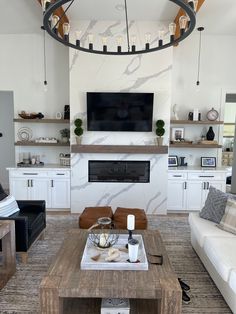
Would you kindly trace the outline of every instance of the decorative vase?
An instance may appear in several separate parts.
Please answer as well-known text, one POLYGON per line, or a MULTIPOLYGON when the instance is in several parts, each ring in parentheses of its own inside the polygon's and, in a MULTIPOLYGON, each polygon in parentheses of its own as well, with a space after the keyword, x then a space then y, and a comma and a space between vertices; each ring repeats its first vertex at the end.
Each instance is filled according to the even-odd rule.
POLYGON ((208 132, 206 134, 206 139, 209 141, 213 141, 215 136, 215 134, 213 130, 212 126, 210 126, 208 132))
POLYGON ((158 146, 162 146, 163 144, 163 137, 157 137, 157 144, 158 146))
POLYGON ((81 136, 76 136, 76 141, 77 145, 80 145, 81 144, 81 140, 82 140, 81 136))

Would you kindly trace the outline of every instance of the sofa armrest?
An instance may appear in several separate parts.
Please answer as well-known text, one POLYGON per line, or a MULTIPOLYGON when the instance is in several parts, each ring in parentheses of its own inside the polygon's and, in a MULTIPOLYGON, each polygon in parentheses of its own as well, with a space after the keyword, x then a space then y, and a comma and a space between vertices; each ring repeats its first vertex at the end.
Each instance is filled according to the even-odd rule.
POLYGON ((47 211, 46 210, 46 202, 43 200, 17 200, 17 203, 21 213, 28 212, 33 212, 38 213, 47 211))
POLYGON ((0 221, 3 220, 14 220, 15 222, 15 231, 16 247, 16 251, 21 252, 25 252, 27 251, 29 246, 28 231, 28 217, 24 216, 20 216, 22 217, 0 217, 0 221))

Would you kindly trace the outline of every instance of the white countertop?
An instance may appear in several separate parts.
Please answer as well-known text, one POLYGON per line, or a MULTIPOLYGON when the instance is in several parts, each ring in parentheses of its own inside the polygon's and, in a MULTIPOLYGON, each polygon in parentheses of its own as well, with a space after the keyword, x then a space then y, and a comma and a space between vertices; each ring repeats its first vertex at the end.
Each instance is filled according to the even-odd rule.
POLYGON ((59 164, 46 164, 42 166, 22 167, 9 167, 5 169, 10 170, 29 170, 29 171, 33 169, 36 170, 41 170, 39 171, 44 170, 70 170, 72 169, 68 166, 62 166, 59 164))
POLYGON ((199 172, 199 171, 203 172, 207 172, 212 171, 212 172, 216 171, 221 172, 228 172, 229 167, 218 167, 212 168, 214 167, 208 167, 192 166, 189 166, 185 167, 168 167, 168 172, 175 171, 184 171, 199 172))

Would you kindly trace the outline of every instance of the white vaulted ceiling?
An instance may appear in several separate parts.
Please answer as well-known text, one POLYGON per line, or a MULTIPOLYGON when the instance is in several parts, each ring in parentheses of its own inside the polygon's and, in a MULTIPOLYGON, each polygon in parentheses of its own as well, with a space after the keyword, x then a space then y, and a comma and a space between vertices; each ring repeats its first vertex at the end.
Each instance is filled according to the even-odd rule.
MULTIPOLYGON (((37 0, 0 0, 0 10, 1 14, 0 23, 0 34, 23 33, 31 33, 40 32, 40 27, 42 23, 42 13, 41 8, 37 0)), ((205 0, 205 1, 197 16, 197 26, 205 26, 205 33, 225 35, 236 35, 236 0, 205 0)), ((73 10, 68 12, 69 19, 74 20, 86 19, 109 20, 119 20, 124 19, 124 0, 75 0, 72 6, 73 10)), ((164 21, 173 21, 178 11, 178 7, 167 0, 127 0, 129 18, 131 19, 151 21, 155 20, 164 21)))

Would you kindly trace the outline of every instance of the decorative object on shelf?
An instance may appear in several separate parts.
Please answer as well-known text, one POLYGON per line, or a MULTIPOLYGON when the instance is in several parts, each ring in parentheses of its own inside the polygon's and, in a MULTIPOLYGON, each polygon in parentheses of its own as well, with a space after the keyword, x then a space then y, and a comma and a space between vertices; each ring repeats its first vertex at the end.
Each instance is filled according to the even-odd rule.
POLYGON ((139 241, 137 239, 133 239, 133 238, 128 241, 128 250, 129 260, 127 260, 131 263, 135 263, 138 262, 138 255, 139 245, 139 241))
POLYGON ((110 247, 114 245, 118 240, 119 237, 118 230, 114 229, 113 226, 111 218, 107 217, 102 217, 98 219, 96 224, 92 225, 88 230, 89 234, 88 237, 91 243, 96 247, 101 249, 105 249, 110 247))
POLYGON ((180 141, 184 140, 184 128, 172 128, 172 135, 171 137, 173 141, 180 141))
POLYGON ((164 130, 165 122, 162 120, 157 120, 156 123, 156 135, 158 136, 157 138, 157 142, 158 146, 162 146, 163 144, 163 136, 165 133, 165 128, 164 130))
POLYGON ((196 85, 199 86, 200 84, 200 71, 201 55, 201 43, 202 37, 201 35, 203 34, 201 34, 204 29, 204 27, 198 27, 197 29, 199 32, 199 46, 198 59, 197 74, 197 78, 196 85))
POLYGON ((199 109, 194 109, 193 112, 193 121, 199 121, 199 109))
POLYGON ((201 167, 216 167, 216 157, 201 157, 201 167))
POLYGON ((36 163, 34 164, 26 164, 22 162, 18 162, 20 163, 17 163, 17 167, 40 167, 44 166, 44 162, 41 162, 37 164, 36 163))
POLYGON ((81 136, 83 135, 82 120, 78 118, 76 119, 75 119, 74 123, 75 127, 74 132, 76 136, 76 142, 79 146, 81 143, 81 136))
POLYGON ((184 159, 187 157, 179 157, 180 161, 179 166, 181 167, 185 167, 189 164, 185 163, 184 159))
POLYGON ((59 157, 60 161, 60 165, 63 166, 68 166, 66 167, 70 166, 70 154, 66 154, 60 153, 59 157))
POLYGON ((219 143, 217 141, 211 140, 202 140, 201 139, 200 144, 209 145, 216 145, 219 143))
MULTIPOLYGON (((64 36, 60 36, 58 29, 62 19, 67 11, 73 9, 72 5, 74 1, 68 0, 59 0, 55 2, 51 2, 47 0, 44 0, 42 4, 44 14, 43 23, 45 30, 55 39, 61 43, 72 48, 85 52, 108 55, 131 55, 151 52, 156 51, 173 46, 183 40, 191 34, 195 27, 196 21, 196 17, 195 13, 197 9, 198 1, 190 0, 187 3, 181 0, 170 0, 183 10, 183 15, 180 16, 178 25, 180 29, 179 35, 176 34, 176 24, 172 22, 169 26, 169 39, 167 43, 164 42, 166 30, 161 28, 158 35, 159 39, 156 46, 152 46, 151 37, 151 33, 146 33, 145 38, 145 47, 136 47, 136 35, 130 36, 127 1, 124 0, 124 10, 125 24, 127 47, 122 46, 123 40, 122 36, 117 36, 116 40, 117 42, 117 51, 111 51, 107 45, 108 37, 102 37, 102 49, 99 50, 95 49, 93 44, 94 38, 93 34, 88 34, 88 47, 81 46, 81 39, 83 36, 82 31, 76 31, 75 35, 76 39, 75 43, 70 41, 70 24, 67 22, 63 24, 63 32, 64 36), (60 16, 55 15, 55 12, 64 5, 70 2, 60 16)), ((119 19, 124 18, 121 15, 119 19)))
POLYGON ((24 111, 20 111, 22 112, 18 114, 21 118, 26 119, 36 119, 36 118, 40 119, 44 118, 44 116, 41 112, 37 113, 28 113, 24 111))
POLYGON ((188 120, 193 121, 193 112, 189 112, 188 116, 188 120))
POLYGON ((66 128, 61 130, 60 129, 61 138, 62 136, 62 141, 63 143, 67 143, 69 142, 70 134, 70 130, 66 128))
POLYGON ((177 104, 174 104, 173 108, 173 112, 175 120, 179 120, 178 113, 178 111, 179 109, 177 104))
POLYGON ((69 105, 65 105, 64 108, 64 118, 65 120, 69 120, 70 118, 70 106, 69 105))
POLYGON ((55 118, 59 120, 62 119, 62 113, 61 112, 57 112, 55 117, 57 117, 55 118))
POLYGON ((31 129, 27 127, 23 127, 19 129, 17 133, 18 137, 20 141, 25 142, 30 141, 32 139, 33 133, 31 129))
POLYGON ((213 141, 215 136, 215 134, 213 130, 213 128, 214 127, 210 126, 208 132, 206 134, 206 139, 209 141, 213 141))
POLYGON ((109 298, 110 299, 104 299, 103 297, 101 304, 101 314, 105 314, 110 313, 117 314, 115 313, 129 314, 130 312, 130 303, 129 299, 116 299, 118 298, 113 299, 109 298))
POLYGON ((168 166, 171 167, 177 167, 178 165, 178 157, 174 155, 169 155, 168 158, 168 166))
POLYGON ((218 111, 213 108, 212 109, 208 111, 206 116, 209 121, 214 121, 218 119, 219 115, 218 111))
POLYGON ((40 137, 35 139, 35 143, 57 143, 58 141, 56 138, 52 137, 40 137))

